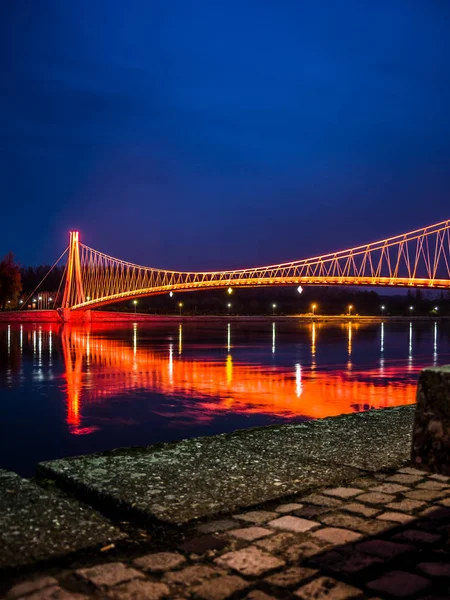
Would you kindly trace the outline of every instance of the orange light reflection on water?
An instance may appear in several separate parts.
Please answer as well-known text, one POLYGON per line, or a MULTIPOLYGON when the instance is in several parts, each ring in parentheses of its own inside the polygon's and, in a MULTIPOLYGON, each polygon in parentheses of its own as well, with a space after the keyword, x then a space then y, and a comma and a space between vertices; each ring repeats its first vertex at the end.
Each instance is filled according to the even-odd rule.
MULTIPOLYGON (((244 414, 266 414, 288 419, 296 417, 320 418, 375 408, 412 404, 415 400, 415 382, 411 382, 411 372, 420 369, 413 366, 410 359, 389 368, 381 357, 379 367, 353 372, 351 362, 353 329, 351 323, 347 327, 347 341, 348 363, 342 369, 322 370, 316 367, 314 361, 318 340, 317 329, 314 322, 310 328, 310 340, 313 363, 304 367, 298 362, 291 368, 273 365, 249 364, 233 360, 229 326, 225 346, 226 354, 221 360, 200 359, 194 360, 183 356, 183 330, 180 324, 176 344, 171 343, 166 351, 139 347, 137 325, 133 325, 133 341, 131 347, 124 342, 111 339, 81 327, 63 328, 62 343, 66 368, 67 422, 72 433, 77 434, 91 433, 96 428, 82 427, 82 409, 94 403, 102 404, 112 397, 135 391, 142 390, 183 399, 182 407, 173 411, 162 409, 156 412, 169 420, 169 427, 192 423, 208 423, 218 414, 228 412, 244 414), (387 386, 387 378, 394 378, 387 386)), ((272 353, 275 353, 276 335, 274 323, 272 333, 272 353)))

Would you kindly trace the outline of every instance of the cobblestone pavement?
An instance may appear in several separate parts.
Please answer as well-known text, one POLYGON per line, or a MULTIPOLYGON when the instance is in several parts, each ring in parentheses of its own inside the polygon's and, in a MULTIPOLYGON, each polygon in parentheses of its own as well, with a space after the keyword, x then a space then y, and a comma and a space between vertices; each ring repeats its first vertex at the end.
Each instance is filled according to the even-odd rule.
POLYGON ((306 496, 289 497, 285 502, 271 502, 249 511, 199 523, 185 528, 164 547, 148 551, 137 544, 134 551, 110 547, 71 562, 11 575, 5 585, 4 594, 7 599, 47 600, 86 599, 148 600, 172 599, 224 600, 228 599, 265 600, 330 600, 400 598, 413 598, 425 600, 450 598, 450 478, 426 473, 409 466, 394 472, 382 472, 360 477, 341 487, 320 489, 306 496))

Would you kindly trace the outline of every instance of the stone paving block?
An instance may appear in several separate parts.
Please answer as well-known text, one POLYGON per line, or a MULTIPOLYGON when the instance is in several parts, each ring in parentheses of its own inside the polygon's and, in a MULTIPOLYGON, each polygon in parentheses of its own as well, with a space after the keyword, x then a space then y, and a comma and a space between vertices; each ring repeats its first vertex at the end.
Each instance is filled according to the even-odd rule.
POLYGON ((450 562, 423 562, 418 564, 418 568, 425 574, 431 577, 446 578, 450 578, 450 562))
POLYGON ((364 490, 379 484, 379 480, 375 476, 373 472, 371 476, 367 476, 359 477, 349 483, 350 486, 356 488, 361 488, 364 490))
POLYGON ((355 551, 348 552, 347 556, 339 552, 332 550, 312 557, 311 561, 314 565, 326 570, 331 571, 338 575, 344 574, 350 576, 378 565, 382 564, 382 560, 376 557, 359 553, 355 551))
POLYGON ((410 491, 409 487, 403 485, 392 483, 381 483, 376 486, 369 488, 369 491, 374 492, 378 492, 390 494, 396 494, 400 492, 406 491, 410 491))
POLYGON ((237 522, 231 519, 225 519, 221 520, 217 520, 201 524, 197 528, 201 533, 210 534, 222 532, 231 529, 236 528, 237 522))
POLYGON ((418 575, 404 571, 397 570, 399 571, 391 571, 372 581, 367 584, 367 587, 381 593, 386 593, 396 597, 408 597, 418 593, 424 590, 430 585, 430 581, 427 579, 418 575))
POLYGON ((226 575, 207 581, 196 587, 192 591, 195 597, 198 597, 204 600, 225 600, 232 595, 249 587, 250 583, 235 575, 226 575))
POLYGON ((322 494, 328 495, 336 497, 343 499, 347 499, 359 494, 363 493, 364 490, 358 488, 344 487, 338 487, 322 490, 322 494))
POLYGON ((319 515, 329 511, 329 507, 322 506, 310 504, 311 505, 305 505, 300 509, 295 510, 292 514, 299 517, 308 519, 313 520, 319 515))
POLYGON ((429 479, 434 479, 432 480, 440 481, 445 483, 450 481, 450 477, 444 475, 438 474, 433 474, 429 476, 429 479))
POLYGON ((289 563, 292 563, 297 565, 302 563, 303 561, 332 548, 333 544, 326 540, 312 536, 299 543, 294 544, 285 550, 282 555, 285 560, 289 563))
POLYGON ((295 503, 286 503, 288 504, 283 504, 279 506, 275 509, 276 512, 281 514, 293 512, 294 510, 298 510, 302 508, 303 508, 303 504, 295 503))
POLYGON ((401 511, 410 512, 414 511, 425 506, 425 502, 416 500, 404 499, 387 504, 385 507, 396 511, 401 511))
POLYGON ((447 484, 439 481, 435 481, 429 480, 422 483, 419 483, 416 487, 416 489, 438 490, 442 490, 442 491, 450 489, 450 486, 447 484))
POLYGON ((413 529, 409 529, 399 533, 390 538, 394 541, 419 544, 433 544, 439 542, 442 538, 442 536, 438 534, 420 530, 413 529))
POLYGON ((305 532, 321 525, 318 522, 300 518, 295 516, 287 515, 268 522, 267 525, 273 528, 292 532, 299 533, 305 532))
POLYGON ((181 565, 187 561, 181 554, 172 552, 161 552, 159 553, 149 554, 138 558, 133 561, 134 565, 143 570, 152 572, 167 571, 171 570, 181 565))
POLYGON ((273 536, 262 539, 255 542, 255 546, 261 548, 271 554, 276 554, 281 553, 287 548, 292 546, 298 540, 296 535, 286 532, 281 533, 277 533, 273 536))
POLYGON ((383 524, 376 520, 372 519, 370 520, 346 513, 330 513, 321 517, 320 518, 321 522, 334 527, 348 529, 366 534, 376 534, 388 528, 387 524, 383 524))
POLYGON ((407 544, 402 544, 385 540, 376 539, 361 542, 356 547, 357 551, 366 553, 370 555, 376 556, 381 558, 390 559, 409 552, 413 552, 415 550, 414 546, 407 544))
POLYGON ((233 518, 245 521, 250 523, 257 524, 262 524, 278 516, 276 512, 268 511, 264 511, 251 511, 237 515, 233 515, 233 518))
POLYGON ((404 496, 410 499, 422 501, 427 502, 431 502, 438 499, 442 497, 442 492, 416 489, 411 491, 402 493, 404 496))
POLYGON ((269 595, 259 590, 254 590, 247 595, 244 600, 278 600, 273 596, 269 595))
POLYGON ((381 521, 401 523, 407 523, 414 520, 414 517, 402 513, 390 511, 387 511, 375 517, 381 521))
POLYGON ((177 571, 172 571, 164 575, 164 580, 170 584, 175 584, 182 585, 186 587, 200 583, 205 580, 217 577, 224 573, 220 570, 207 565, 192 565, 177 571))
POLYGON ((273 530, 254 526, 256 527, 251 527, 239 529, 232 530, 228 532, 228 534, 239 539, 250 541, 254 541, 270 535, 274 534, 273 530))
POLYGON ((260 549, 254 546, 250 546, 241 550, 227 553, 214 561, 220 566, 233 569, 244 575, 251 576, 259 576, 284 565, 285 561, 264 552, 260 549))
POLYGON ((406 474, 402 473, 398 473, 385 479, 386 482, 391 482, 406 485, 406 486, 413 485, 424 479, 424 474, 418 475, 406 474))
POLYGON ((87 596, 81 594, 70 592, 64 589, 59 586, 51 586, 43 589, 21 598, 24 598, 24 600, 87 600, 87 596))
POLYGON ((298 589, 294 594, 303 600, 347 600, 359 598, 363 596, 362 591, 354 587, 336 580, 329 577, 320 577, 298 589))
POLYGON ((357 496, 356 499, 359 502, 365 502, 371 504, 385 504, 396 499, 394 495, 376 492, 370 492, 357 496))
POLYGON ((344 504, 341 509, 349 512, 359 514, 367 517, 371 517, 375 515, 380 512, 379 508, 370 507, 360 503, 353 502, 353 503, 344 504))
POLYGON ((450 507, 450 498, 443 498, 438 501, 440 505, 447 507, 450 507))
POLYGON ((74 573, 84 580, 89 582, 97 587, 105 586, 106 587, 112 587, 121 583, 137 578, 142 578, 145 576, 138 571, 120 562, 111 562, 87 568, 77 569, 74 573))
POLYGON ((57 557, 79 550, 108 544, 124 537, 121 532, 102 516, 89 507, 52 491, 47 490, 13 473, 0 470, 0 568, 14 567, 57 557))
POLYGON ((325 541, 335 545, 339 545, 344 544, 355 541, 361 538, 363 536, 361 534, 356 532, 345 529, 333 527, 328 527, 326 528, 320 529, 312 533, 311 535, 325 541))
POLYGON ((428 475, 427 471, 420 470, 416 468, 412 467, 402 467, 404 468, 400 468, 396 471, 399 473, 402 473, 424 477, 428 475))
POLYGON ((170 597, 170 591, 167 585, 163 583, 144 580, 134 580, 116 587, 108 593, 108 597, 114 600, 159 600, 170 597))
POLYGON ((51 586, 58 586, 58 581, 54 577, 46 576, 40 578, 27 581, 19 583, 10 588, 6 596, 9 599, 15 599, 51 586))
POLYGON ((301 499, 308 503, 331 508, 339 507, 343 505, 342 500, 335 498, 318 494, 311 494, 301 499))
POLYGON ((269 584, 285 588, 296 586, 302 582, 312 578, 318 574, 318 570, 306 567, 292 567, 284 570, 267 577, 266 580, 269 584))

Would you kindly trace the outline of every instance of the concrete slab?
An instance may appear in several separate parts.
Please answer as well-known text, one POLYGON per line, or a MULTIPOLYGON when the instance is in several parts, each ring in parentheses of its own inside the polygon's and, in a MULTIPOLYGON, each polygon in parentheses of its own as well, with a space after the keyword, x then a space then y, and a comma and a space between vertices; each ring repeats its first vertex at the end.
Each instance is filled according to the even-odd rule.
POLYGON ((0 569, 25 565, 61 556, 78 550, 107 544, 122 537, 122 533, 105 519, 90 508, 81 504, 75 500, 67 499, 59 493, 53 493, 11 472, 0 470, 0 569))
POLYGON ((39 464, 38 475, 52 478, 109 507, 128 510, 136 516, 177 524, 221 512, 228 512, 294 493, 307 491, 312 487, 333 485, 361 474, 360 469, 375 470, 403 465, 409 458, 414 407, 404 407, 304 423, 239 431, 232 434, 186 440, 178 443, 123 449, 91 455, 58 460, 39 464))

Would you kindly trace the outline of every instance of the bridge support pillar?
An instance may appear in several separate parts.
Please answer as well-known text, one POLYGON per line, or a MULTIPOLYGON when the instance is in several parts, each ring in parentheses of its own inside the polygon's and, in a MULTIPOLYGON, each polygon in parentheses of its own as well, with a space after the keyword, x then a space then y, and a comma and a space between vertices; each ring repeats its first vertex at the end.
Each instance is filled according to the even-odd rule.
POLYGON ((82 310, 76 311, 72 311, 67 308, 62 308, 57 310, 61 318, 64 323, 70 322, 71 323, 90 323, 92 319, 91 310, 87 310, 83 311, 82 310))

